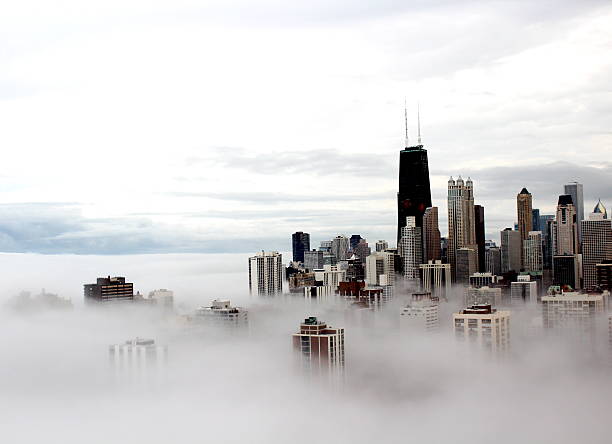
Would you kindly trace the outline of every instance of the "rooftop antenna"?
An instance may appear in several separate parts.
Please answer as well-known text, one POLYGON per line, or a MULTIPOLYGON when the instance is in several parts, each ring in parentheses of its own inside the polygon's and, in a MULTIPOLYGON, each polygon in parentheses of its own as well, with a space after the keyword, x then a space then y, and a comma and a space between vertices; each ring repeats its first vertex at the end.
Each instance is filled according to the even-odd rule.
POLYGON ((405 147, 408 148, 409 144, 408 133, 407 118, 407 114, 406 97, 404 101, 405 121, 405 147))
POLYGON ((418 133, 418 145, 422 145, 421 137, 420 120, 420 104, 421 103, 417 102, 417 115, 418 133))

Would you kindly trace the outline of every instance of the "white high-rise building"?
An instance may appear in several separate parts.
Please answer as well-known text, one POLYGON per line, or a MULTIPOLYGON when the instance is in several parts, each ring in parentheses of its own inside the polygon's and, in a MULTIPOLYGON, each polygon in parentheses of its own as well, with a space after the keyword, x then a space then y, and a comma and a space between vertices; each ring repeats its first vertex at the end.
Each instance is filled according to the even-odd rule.
POLYGON ((579 240, 576 221, 576 209, 569 194, 559 196, 555 222, 553 226, 553 237, 554 255, 570 255, 579 254, 579 240))
POLYGON ((331 253, 335 256, 337 261, 343 261, 348 259, 348 254, 350 247, 350 240, 347 236, 339 235, 332 240, 331 253))
POLYGON ((218 325, 235 327, 246 326, 248 323, 248 314, 247 310, 241 307, 235 307, 231 306, 230 301, 226 300, 214 299, 209 307, 205 307, 203 306, 198 308, 195 313, 195 318, 212 325, 218 325))
POLYGON ((531 303, 535 304, 538 300, 538 294, 537 283, 534 279, 532 282, 530 275, 519 275, 516 282, 511 282, 511 304, 516 304, 531 303))
POLYGON ((451 271, 450 264, 444 264, 439 260, 433 261, 429 260, 427 264, 420 264, 422 288, 424 292, 429 292, 434 296, 440 298, 447 299, 447 291, 450 291, 451 285, 451 271))
POLYGON ((438 329, 439 325, 439 299, 436 297, 432 297, 431 293, 413 293, 411 302, 406 307, 402 308, 400 315, 400 329, 416 333, 434 331, 438 329))
POLYGON ((422 228, 416 226, 416 219, 413 215, 406 218, 406 226, 401 228, 401 234, 399 250, 401 256, 403 260, 404 278, 413 281, 418 281, 420 277, 419 268, 423 260, 423 249, 422 228))
POLYGON ((109 356, 111 367, 113 368, 116 378, 125 382, 149 383, 157 381, 164 376, 165 369, 167 362, 167 347, 156 345, 154 339, 135 338, 124 343, 109 346, 109 356))
POLYGON ((282 254, 275 252, 266 252, 262 251, 254 256, 249 258, 249 288, 251 293, 255 293, 261 295, 272 295, 282 293, 283 270, 282 261, 282 254))
POLYGON ((596 265, 603 263, 607 260, 612 260, 612 221, 605 218, 605 213, 600 210, 604 206, 599 202, 595 208, 594 212, 589 215, 589 219, 581 222, 582 246, 583 288, 587 289, 591 289, 597 286, 597 278, 596 265))
POLYGON ((543 258, 542 239, 542 235, 540 231, 530 231, 527 236, 527 237, 523 242, 523 262, 525 271, 536 272, 543 272, 543 258))
POLYGON ((451 266, 451 272, 454 280, 455 279, 457 268, 457 250, 464 247, 473 249, 477 251, 476 243, 475 222, 473 183, 469 177, 465 184, 460 175, 456 182, 452 177, 448 182, 448 243, 447 252, 448 260, 451 266))
POLYGON ((542 297, 542 306, 543 322, 544 328, 551 329, 568 329, 573 331, 577 330, 583 332, 594 334, 596 325, 595 321, 597 317, 603 315, 605 310, 604 305, 604 299, 609 297, 609 293, 593 293, 563 292, 559 289, 558 291, 549 291, 548 295, 542 297))
POLYGON ((383 252, 377 252, 372 254, 366 258, 366 279, 369 285, 394 285, 395 280, 394 261, 395 263, 394 253, 385 251, 383 252))
POLYGON ((346 281, 346 270, 334 265, 326 265, 320 270, 314 270, 315 281, 323 282, 323 286, 332 288, 334 292, 338 287, 340 282, 346 281))
POLYGON ((497 310, 488 305, 475 305, 453 314, 453 323, 456 337, 461 340, 468 340, 477 344, 487 350, 494 352, 503 352, 509 349, 510 327, 510 312, 497 310))

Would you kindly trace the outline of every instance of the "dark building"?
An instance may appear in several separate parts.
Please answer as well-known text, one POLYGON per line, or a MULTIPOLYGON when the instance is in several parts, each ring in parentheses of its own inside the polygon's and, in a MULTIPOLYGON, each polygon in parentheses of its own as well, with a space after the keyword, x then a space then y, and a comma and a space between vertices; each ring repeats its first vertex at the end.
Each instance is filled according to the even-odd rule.
POLYGON ((350 249, 352 250, 356 249, 355 248, 363 238, 359 235, 357 234, 353 234, 350 238, 349 242, 350 244, 350 249))
POLYGON ((86 302, 99 302, 122 301, 130 301, 134 299, 133 287, 133 283, 126 283, 124 277, 111 277, 109 276, 105 278, 97 278, 96 284, 84 284, 84 294, 86 302))
POLYGON ((485 253, 485 224, 484 207, 480 205, 474 205, 474 209, 475 237, 477 247, 478 261, 478 272, 486 272, 485 253))
POLYGON ((612 292, 612 261, 607 260, 600 264, 596 264, 596 272, 597 286, 602 290, 608 290, 612 292))
POLYGON ((542 236, 543 265, 544 270, 552 270, 552 258, 554 247, 553 243, 554 235, 554 231, 555 215, 540 215, 540 225, 542 236))
POLYGON ((540 210, 538 209, 532 209, 532 231, 542 231, 542 227, 540 225, 540 210))
POLYGON ((358 281, 365 281, 365 268, 364 264, 361 260, 357 259, 350 259, 346 262, 348 262, 348 266, 346 272, 346 277, 347 281, 351 282, 358 281))
POLYGON ((579 290, 581 286, 580 283, 580 264, 577 255, 555 255, 553 258, 553 284, 561 287, 566 286, 570 286, 572 289, 579 290))
POLYGON ((304 251, 310 251, 310 237, 308 233, 301 232, 297 232, 292 235, 293 253, 293 261, 304 262, 304 251))
POLYGON ((423 148, 423 144, 411 147, 407 147, 400 152, 399 181, 399 190, 397 195, 398 201, 398 217, 397 238, 398 246, 401 235, 401 230, 406 224, 406 217, 411 215, 415 217, 417 227, 423 227, 423 216, 427 208, 432 206, 427 151, 423 148))

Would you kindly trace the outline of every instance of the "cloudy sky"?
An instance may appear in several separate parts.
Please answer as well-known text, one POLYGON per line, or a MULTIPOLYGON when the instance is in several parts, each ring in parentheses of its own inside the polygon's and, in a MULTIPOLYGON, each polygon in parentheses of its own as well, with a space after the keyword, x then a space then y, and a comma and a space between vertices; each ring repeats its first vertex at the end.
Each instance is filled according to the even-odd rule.
MULTIPOLYGON (((526 185, 542 213, 551 212, 565 182, 577 180, 585 184, 585 207, 588 212, 599 198, 612 207, 612 25, 612 6, 603 1, 334 1, 285 2, 276 0, 130 1, 27 1, 3 3, 0 19, 0 250, 73 253, 198 252, 247 252, 264 248, 288 249, 291 231, 310 231, 315 242, 340 233, 360 233, 371 241, 394 238, 398 151, 403 147, 403 105, 407 98, 411 141, 416 139, 416 103, 421 103, 423 141, 428 150, 434 202, 444 214, 447 176, 472 175, 477 202, 485 206, 488 237, 498 238, 497 232, 515 221, 515 195, 526 185)), ((442 216, 441 231, 446 233, 446 218, 442 216)))

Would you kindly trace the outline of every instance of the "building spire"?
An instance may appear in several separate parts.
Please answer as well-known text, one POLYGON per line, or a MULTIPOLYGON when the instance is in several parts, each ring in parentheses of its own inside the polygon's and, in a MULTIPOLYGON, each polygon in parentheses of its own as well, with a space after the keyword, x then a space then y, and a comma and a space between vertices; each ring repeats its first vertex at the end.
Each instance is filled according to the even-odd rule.
POLYGON ((407 114, 406 97, 404 101, 405 120, 405 147, 408 148, 409 146, 408 132, 407 119, 407 114))
POLYGON ((421 137, 420 118, 420 104, 421 103, 417 102, 417 117, 418 135, 418 145, 422 145, 421 137))

